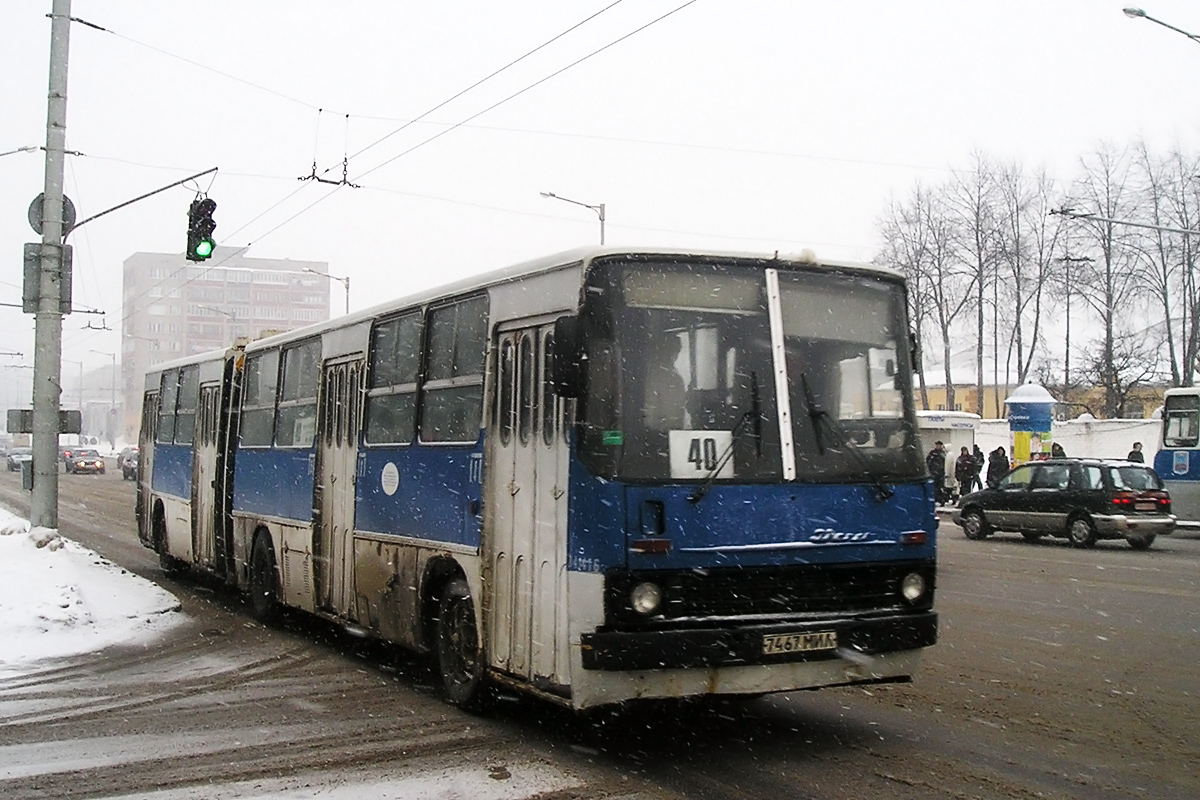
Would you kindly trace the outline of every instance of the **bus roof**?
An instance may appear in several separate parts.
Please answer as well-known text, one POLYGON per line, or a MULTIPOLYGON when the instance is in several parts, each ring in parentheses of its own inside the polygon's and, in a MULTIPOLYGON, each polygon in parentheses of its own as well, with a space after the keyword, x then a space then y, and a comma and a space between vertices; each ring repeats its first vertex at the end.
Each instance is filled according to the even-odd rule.
POLYGON ((257 339, 247 346, 252 349, 314 336, 327 331, 349 326, 394 311, 417 306, 443 298, 467 294, 493 286, 561 269, 579 266, 605 256, 662 257, 693 257, 718 260, 725 259, 768 261, 774 260, 787 267, 817 267, 832 270, 848 270, 902 281, 903 275, 897 270, 872 264, 837 260, 819 260, 810 251, 794 254, 767 253, 651 247, 590 246, 577 248, 518 263, 396 298, 346 315, 257 339))

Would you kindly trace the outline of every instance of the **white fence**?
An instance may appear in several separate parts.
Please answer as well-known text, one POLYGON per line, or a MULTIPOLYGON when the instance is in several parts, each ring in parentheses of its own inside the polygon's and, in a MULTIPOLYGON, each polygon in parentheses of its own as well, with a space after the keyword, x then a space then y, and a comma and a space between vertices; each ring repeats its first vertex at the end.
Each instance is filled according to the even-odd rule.
MULTIPOLYGON (((1124 458, 1131 449, 1134 442, 1141 442, 1146 463, 1150 465, 1157 450, 1161 421, 1156 419, 1077 419, 1064 422, 1054 422, 1050 441, 1060 444, 1068 456, 1110 458, 1124 458)), ((975 440, 986 454, 1002 445, 1011 458, 1012 450, 1012 439, 1007 419, 985 419, 979 421, 975 440)))

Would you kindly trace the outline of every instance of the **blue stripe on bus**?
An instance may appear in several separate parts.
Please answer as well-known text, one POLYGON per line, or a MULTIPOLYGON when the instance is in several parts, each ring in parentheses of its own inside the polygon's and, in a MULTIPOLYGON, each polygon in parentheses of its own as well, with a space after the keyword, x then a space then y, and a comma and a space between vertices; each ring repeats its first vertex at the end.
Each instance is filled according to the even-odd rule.
POLYGON ((437 446, 377 447, 362 450, 359 454, 359 475, 356 491, 356 530, 409 537, 478 548, 481 540, 481 502, 480 465, 481 443, 467 446, 441 445, 437 446), (400 481, 390 496, 384 490, 384 470, 388 463, 395 464, 400 481))
POLYGON ((249 448, 239 450, 235 464, 234 485, 234 510, 238 512, 270 516, 311 523, 312 515, 315 449, 289 449, 249 448))
POLYGON ((190 501, 192 494, 193 451, 191 444, 170 444, 156 443, 153 447, 154 458, 151 485, 154 492, 183 499, 190 501))
POLYGON ((935 530, 934 511, 923 483, 893 484, 894 495, 884 503, 874 499, 874 489, 868 486, 795 484, 781 485, 715 485, 698 504, 687 499, 694 486, 631 486, 588 478, 582 467, 572 469, 568 567, 574 571, 599 572, 612 568, 683 569, 729 566, 739 567, 935 558, 937 535, 928 535, 925 544, 899 545, 901 533, 935 530), (627 552, 633 540, 652 537, 642 530, 641 513, 646 502, 662 503, 664 535, 672 543, 668 553, 641 556, 627 552))

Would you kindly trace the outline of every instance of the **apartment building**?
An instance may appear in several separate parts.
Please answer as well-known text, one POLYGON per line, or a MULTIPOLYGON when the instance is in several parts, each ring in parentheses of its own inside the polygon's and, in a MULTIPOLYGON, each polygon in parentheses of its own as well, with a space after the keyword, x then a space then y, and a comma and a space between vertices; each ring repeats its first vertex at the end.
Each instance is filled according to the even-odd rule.
POLYGON ((222 348, 240 337, 255 338, 269 332, 286 331, 330 318, 330 282, 327 262, 250 258, 241 249, 217 247, 211 259, 200 263, 188 262, 181 253, 135 253, 123 262, 123 279, 120 372, 121 439, 128 442, 136 440, 145 372, 154 365, 187 355, 222 348))

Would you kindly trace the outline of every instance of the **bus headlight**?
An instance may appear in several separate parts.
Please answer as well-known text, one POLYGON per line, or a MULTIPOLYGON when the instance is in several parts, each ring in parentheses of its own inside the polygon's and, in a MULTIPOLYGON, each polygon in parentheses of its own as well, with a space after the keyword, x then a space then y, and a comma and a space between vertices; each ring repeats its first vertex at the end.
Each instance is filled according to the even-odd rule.
POLYGON ((927 588, 927 584, 924 576, 919 573, 914 572, 906 575, 902 580, 900 589, 902 595, 907 602, 914 603, 921 599, 926 594, 927 588))
POLYGON ((631 606, 636 613, 646 616, 656 613, 661 605, 662 597, 661 589, 656 584, 648 582, 644 582, 636 585, 631 589, 629 598, 631 606))

